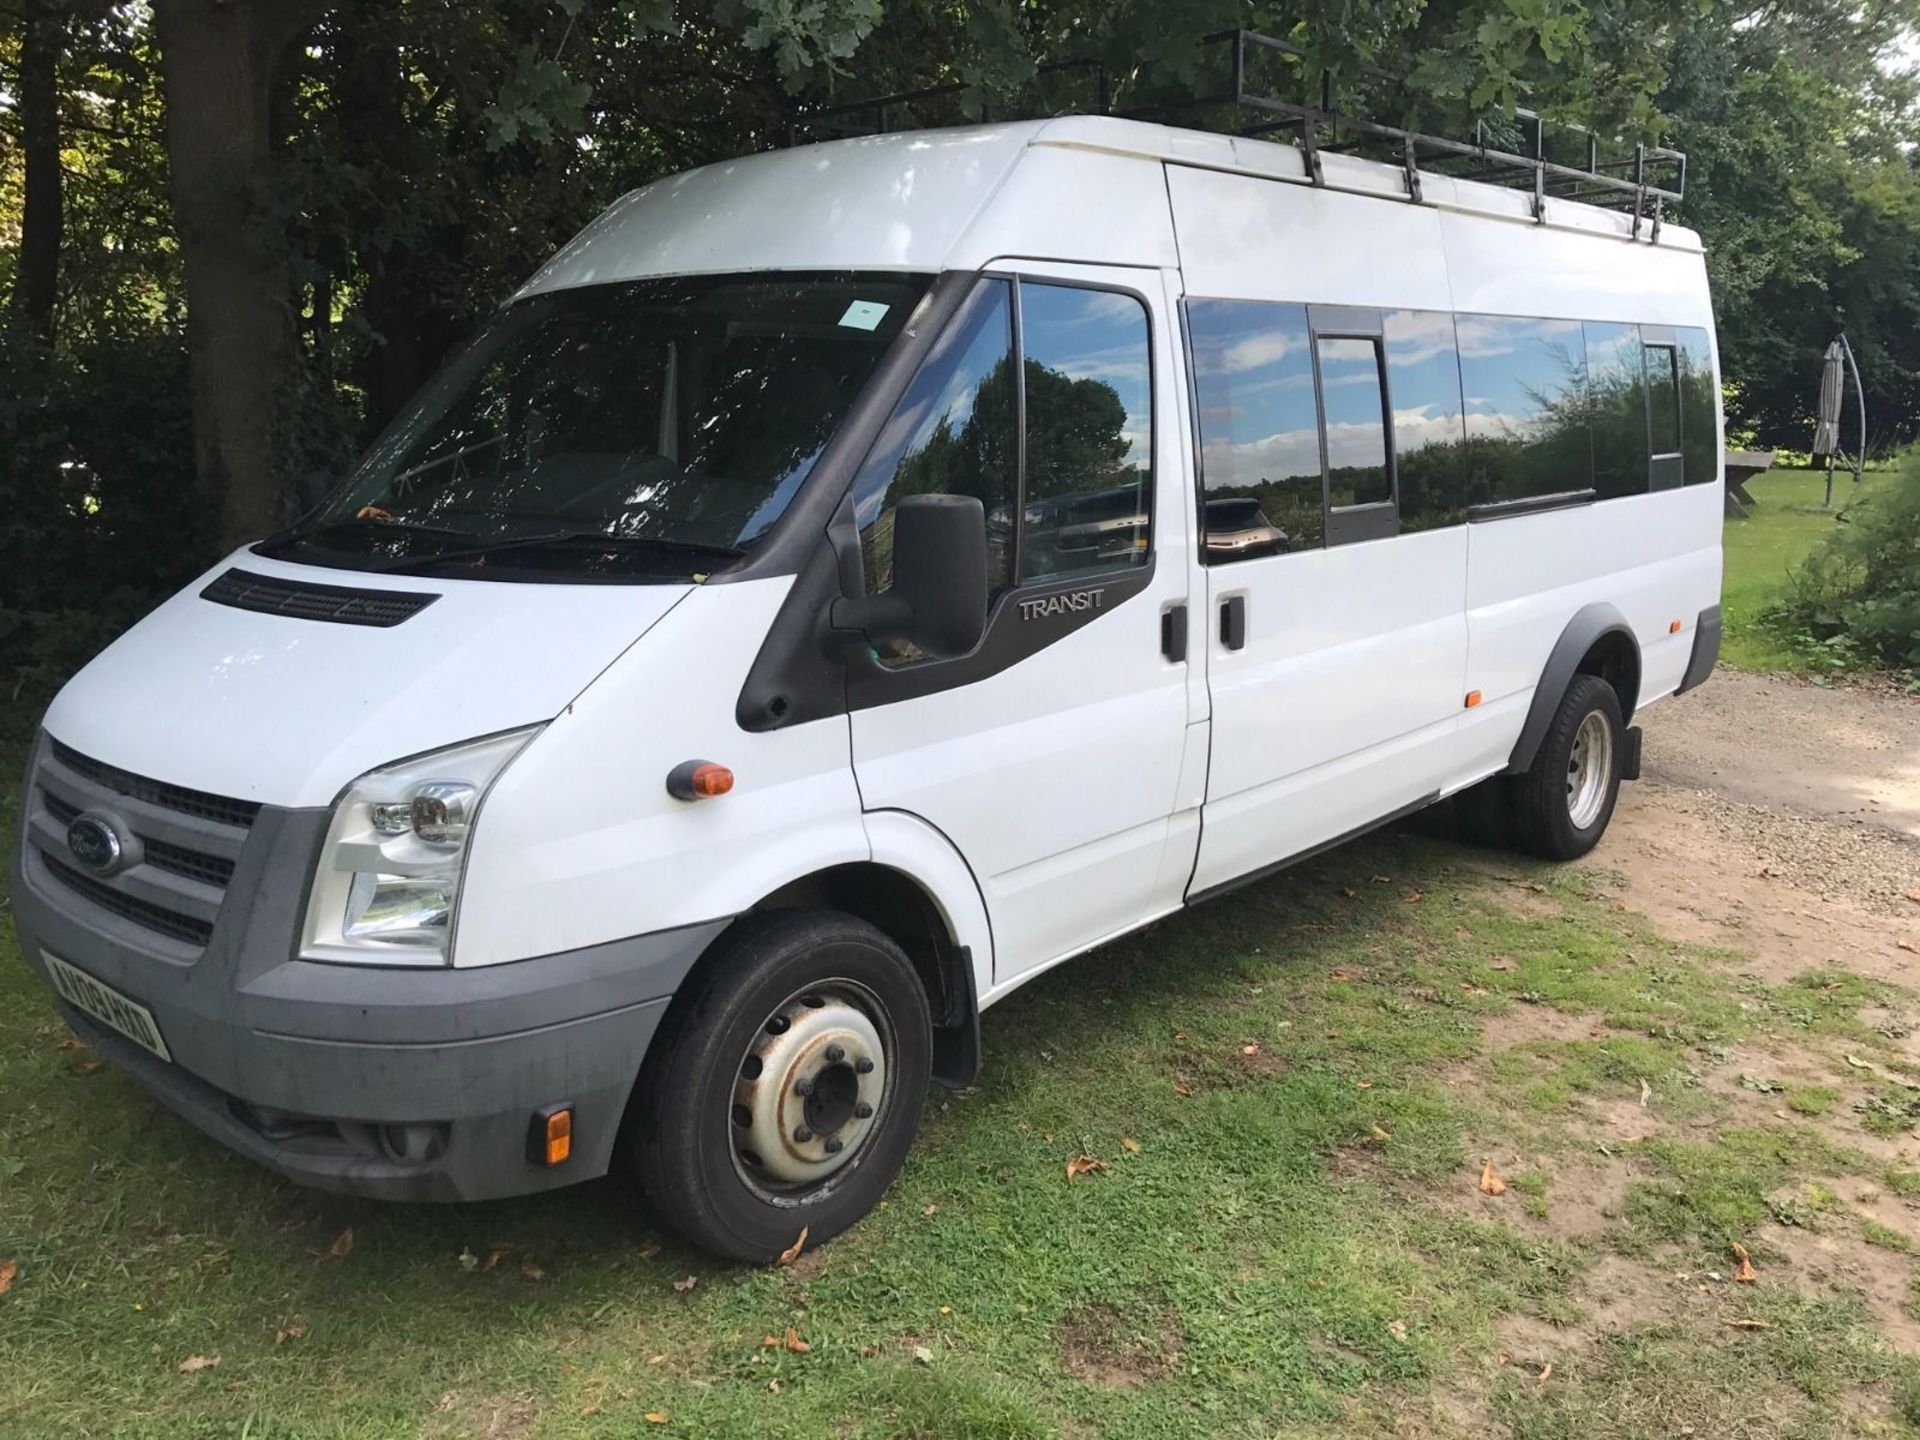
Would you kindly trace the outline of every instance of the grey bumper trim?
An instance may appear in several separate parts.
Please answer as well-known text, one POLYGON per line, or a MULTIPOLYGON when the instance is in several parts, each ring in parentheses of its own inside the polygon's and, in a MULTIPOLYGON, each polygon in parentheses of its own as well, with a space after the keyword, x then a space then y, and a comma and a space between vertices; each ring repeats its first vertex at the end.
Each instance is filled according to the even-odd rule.
POLYGON ((1720 605, 1716 604, 1700 612, 1694 635, 1691 653, 1686 671, 1675 693, 1685 693, 1704 682, 1716 666, 1722 642, 1722 614, 1720 605))

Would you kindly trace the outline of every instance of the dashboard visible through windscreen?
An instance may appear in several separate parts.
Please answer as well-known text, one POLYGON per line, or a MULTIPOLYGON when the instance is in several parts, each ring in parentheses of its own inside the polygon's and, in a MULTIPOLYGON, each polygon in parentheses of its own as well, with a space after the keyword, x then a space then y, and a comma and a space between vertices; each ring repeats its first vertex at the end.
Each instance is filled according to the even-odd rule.
POLYGON ((674 579, 714 569, 754 545, 786 508, 928 287, 920 276, 784 273, 640 280, 541 293, 510 306, 389 426, 345 485, 307 522, 271 544, 270 553, 312 562, 514 579, 674 579))

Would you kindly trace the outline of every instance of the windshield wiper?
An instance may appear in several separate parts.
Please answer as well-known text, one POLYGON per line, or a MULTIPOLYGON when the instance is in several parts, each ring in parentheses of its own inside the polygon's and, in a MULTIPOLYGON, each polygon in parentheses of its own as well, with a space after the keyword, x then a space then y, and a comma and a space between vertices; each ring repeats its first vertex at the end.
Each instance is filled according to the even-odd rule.
POLYGON ((403 557, 372 568, 382 572, 399 572, 416 567, 474 558, 520 549, 570 546, 612 552, 633 548, 643 548, 663 550, 720 561, 737 560, 744 552, 736 547, 642 535, 614 535, 594 530, 573 529, 518 536, 505 536, 430 554, 403 557))
POLYGON ((344 530, 352 530, 375 534, 385 532, 440 536, 468 540, 481 539, 475 531, 398 518, 377 519, 371 516, 354 515, 319 521, 295 528, 287 533, 287 539, 304 540, 318 534, 344 530))

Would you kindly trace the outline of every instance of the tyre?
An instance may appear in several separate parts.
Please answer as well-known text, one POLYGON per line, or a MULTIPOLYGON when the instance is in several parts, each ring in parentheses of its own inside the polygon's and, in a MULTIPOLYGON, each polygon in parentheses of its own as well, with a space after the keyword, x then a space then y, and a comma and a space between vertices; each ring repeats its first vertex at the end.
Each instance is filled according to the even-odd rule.
POLYGON ((678 993, 644 1061, 629 1114, 629 1156, 641 1187, 666 1222, 696 1244, 729 1258, 765 1263, 791 1248, 804 1228, 809 1248, 849 1228, 876 1204, 895 1179, 917 1129, 929 1081, 932 1043, 928 998, 908 958, 887 936, 862 920, 835 911, 750 915, 728 932, 678 993))
POLYGON ((1610 822, 1619 789, 1624 725, 1618 698, 1612 687, 1598 676, 1575 675, 1542 740, 1531 768, 1516 780, 1512 789, 1514 838, 1520 849, 1543 858, 1564 861, 1582 856, 1594 847, 1610 822))

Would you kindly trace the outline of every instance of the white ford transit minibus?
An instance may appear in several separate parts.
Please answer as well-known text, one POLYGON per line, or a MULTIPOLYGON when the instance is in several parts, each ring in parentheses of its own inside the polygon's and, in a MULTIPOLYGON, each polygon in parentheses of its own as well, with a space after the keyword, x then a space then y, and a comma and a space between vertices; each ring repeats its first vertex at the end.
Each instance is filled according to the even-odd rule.
POLYGON ((627 195, 556 256, 390 428, 331 499, 297 526, 234 553, 115 642, 58 694, 31 757, 12 891, 24 951, 77 1033, 203 1131, 297 1181, 376 1197, 455 1200, 531 1192, 622 1169, 685 1235, 724 1254, 761 1259, 844 1230, 883 1195, 909 1148, 928 1083, 975 1076, 980 1011, 1041 971, 1090 947, 1471 786, 1474 805, 1532 853, 1568 859, 1595 844, 1637 759, 1636 711, 1705 679, 1719 648, 1720 422, 1710 295, 1697 236, 1583 204, 1272 143, 1096 117, 845 140, 717 164, 627 195))

